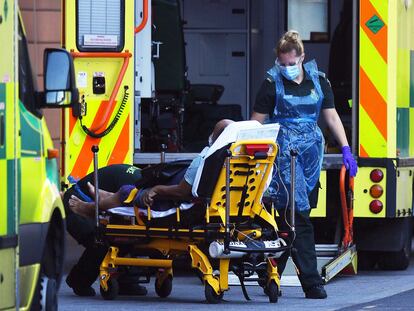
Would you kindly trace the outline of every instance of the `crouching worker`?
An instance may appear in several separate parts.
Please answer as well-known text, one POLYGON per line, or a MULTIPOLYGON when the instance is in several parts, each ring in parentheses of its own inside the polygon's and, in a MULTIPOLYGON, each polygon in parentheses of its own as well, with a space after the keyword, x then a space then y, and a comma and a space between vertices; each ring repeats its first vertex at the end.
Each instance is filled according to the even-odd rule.
MULTIPOLYGON (((94 198, 90 196, 89 189, 93 180, 93 172, 81 179, 73 186, 64 193, 63 199, 66 215, 66 221, 67 229, 71 236, 80 244, 86 248, 78 261, 72 268, 66 280, 69 287, 71 287, 74 293, 79 296, 95 296, 95 291, 91 286, 99 274, 99 267, 107 251, 107 247, 103 245, 95 243, 95 223, 92 218, 85 217, 73 212, 69 207, 69 200, 73 197, 78 197, 91 203, 94 198)), ((101 188, 105 194, 111 193, 117 191, 122 185, 134 183, 141 178, 141 170, 131 165, 123 164, 116 164, 98 169, 98 175, 101 188)), ((138 284, 138 276, 130 271, 124 275, 120 275, 118 279, 120 286, 120 295, 146 295, 147 291, 146 288, 138 284)))

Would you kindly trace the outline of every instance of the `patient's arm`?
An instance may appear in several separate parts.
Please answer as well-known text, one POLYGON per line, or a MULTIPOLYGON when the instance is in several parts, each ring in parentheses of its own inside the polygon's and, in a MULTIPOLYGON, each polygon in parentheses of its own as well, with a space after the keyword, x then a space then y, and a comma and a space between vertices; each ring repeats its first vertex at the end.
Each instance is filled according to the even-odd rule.
POLYGON ((169 199, 188 200, 192 198, 192 186, 183 179, 178 185, 158 185, 151 188, 146 191, 143 196, 143 201, 146 206, 152 206, 153 202, 155 198, 159 199, 161 198, 165 199, 169 199))

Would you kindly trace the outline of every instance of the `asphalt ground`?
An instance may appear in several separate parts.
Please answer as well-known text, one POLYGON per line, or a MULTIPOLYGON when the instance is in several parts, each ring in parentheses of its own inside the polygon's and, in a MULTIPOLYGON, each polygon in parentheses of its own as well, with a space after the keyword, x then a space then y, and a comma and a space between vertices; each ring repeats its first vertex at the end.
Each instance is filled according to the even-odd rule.
MULTIPOLYGON (((391 273, 363 274, 353 277, 341 277, 326 285, 328 298, 324 300, 315 300, 305 299, 300 287, 282 287, 282 295, 277 304, 269 304, 268 299, 259 286, 249 286, 248 290, 251 300, 246 302, 239 286, 233 286, 224 296, 223 302, 218 305, 211 305, 206 302, 204 296, 204 288, 196 277, 179 277, 174 279, 172 294, 167 298, 161 299, 155 293, 152 282, 148 286, 148 295, 144 297, 135 297, 119 296, 115 301, 105 301, 98 295, 94 297, 86 298, 77 297, 72 294, 71 289, 64 285, 61 289, 59 297, 59 310, 188 310, 210 310, 215 309, 224 310, 276 310, 328 310, 414 310, 414 289, 406 290, 414 287, 414 276, 411 270, 410 275, 392 275, 391 273)), ((94 289, 98 290, 99 285, 95 284, 94 289)))
POLYGON ((362 304, 340 309, 340 311, 363 311, 370 310, 393 311, 399 311, 414 310, 414 290, 411 290, 398 294, 385 298, 372 301, 368 303, 362 304))
POLYGON ((414 264, 413 259, 410 266, 406 271, 363 271, 354 276, 339 276, 325 286, 329 297, 324 300, 315 300, 305 299, 301 287, 282 286, 282 295, 277 304, 270 304, 267 297, 259 286, 247 286, 251 301, 245 301, 240 286, 232 286, 229 291, 225 293, 223 302, 218 305, 212 305, 205 302, 204 288, 200 281, 195 275, 179 276, 174 278, 172 294, 167 298, 161 299, 155 294, 153 278, 150 284, 146 284, 148 295, 144 297, 136 297, 120 296, 114 301, 104 301, 99 294, 99 285, 95 282, 94 287, 97 292, 95 297, 76 297, 65 283, 62 284, 59 295, 59 310, 162 310, 245 310, 372 310, 414 310, 414 264))

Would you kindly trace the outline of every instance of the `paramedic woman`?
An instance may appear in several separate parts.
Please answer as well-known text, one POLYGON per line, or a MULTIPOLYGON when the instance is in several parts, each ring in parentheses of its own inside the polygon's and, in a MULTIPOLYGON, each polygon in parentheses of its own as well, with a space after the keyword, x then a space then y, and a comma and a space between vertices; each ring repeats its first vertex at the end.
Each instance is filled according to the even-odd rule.
MULTIPOLYGON (((324 74, 318 71, 315 60, 304 63, 304 46, 297 31, 288 31, 280 39, 275 49, 276 57, 275 65, 267 73, 267 77, 262 84, 258 93, 251 118, 262 123, 269 117, 267 122, 280 123, 281 127, 277 140, 279 147, 279 153, 276 161, 278 172, 273 179, 268 190, 268 194, 276 209, 281 210, 285 209, 289 206, 290 176, 290 150, 297 152, 295 198, 296 236, 293 246, 292 257, 299 271, 298 276, 307 299, 323 299, 327 297, 322 280, 317 270, 317 266, 313 228, 309 218, 310 210, 309 195, 318 183, 323 157, 324 138, 317 124, 320 113, 342 149, 343 161, 351 176, 356 176, 357 166, 350 149, 342 123, 334 106, 333 94, 329 83, 324 74)), ((289 254, 279 260, 278 266, 280 275, 283 271, 289 254)), ((280 226, 286 225, 285 219, 280 226)))

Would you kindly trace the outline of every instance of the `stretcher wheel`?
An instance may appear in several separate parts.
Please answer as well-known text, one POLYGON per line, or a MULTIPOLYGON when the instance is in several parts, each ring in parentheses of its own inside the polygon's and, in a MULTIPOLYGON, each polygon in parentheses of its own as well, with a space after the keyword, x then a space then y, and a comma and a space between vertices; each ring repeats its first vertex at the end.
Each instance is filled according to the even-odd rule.
POLYGON ((102 297, 106 300, 113 300, 118 296, 119 290, 119 284, 117 280, 113 278, 110 278, 107 283, 108 289, 106 292, 102 287, 101 285, 100 289, 100 293, 102 297))
POLYGON ((208 303, 212 304, 216 304, 220 303, 223 297, 224 293, 225 292, 221 292, 218 296, 217 294, 213 288, 208 284, 206 282, 205 289, 205 296, 208 303))
POLYGON ((159 280, 157 279, 155 282, 155 291, 158 296, 162 298, 165 298, 169 296, 172 290, 172 278, 173 277, 169 276, 162 282, 164 283, 159 284, 159 280))
POLYGON ((265 289, 265 293, 268 295, 270 304, 271 303, 277 303, 279 294, 279 290, 278 286, 275 281, 272 280, 265 289))

